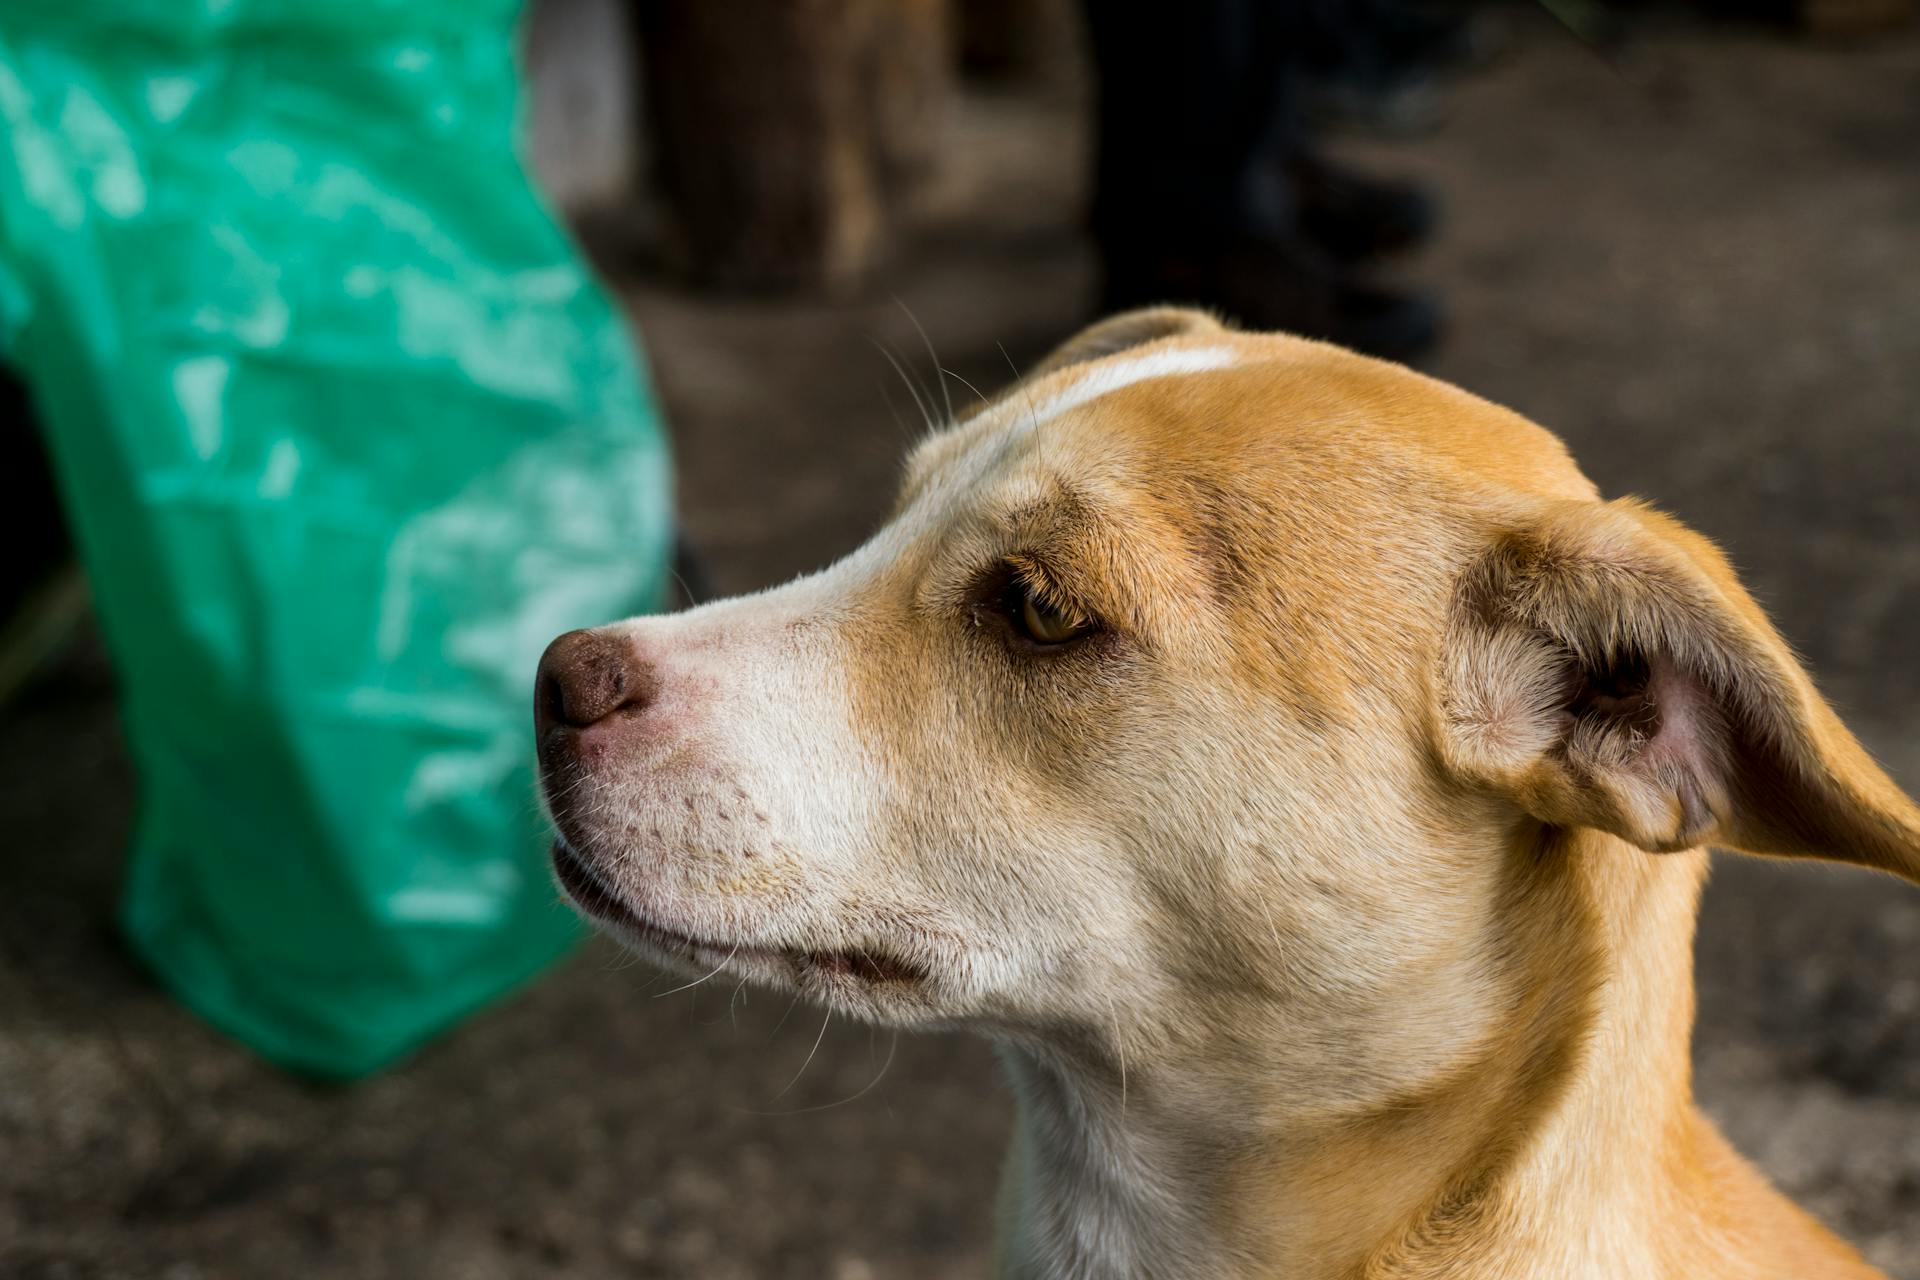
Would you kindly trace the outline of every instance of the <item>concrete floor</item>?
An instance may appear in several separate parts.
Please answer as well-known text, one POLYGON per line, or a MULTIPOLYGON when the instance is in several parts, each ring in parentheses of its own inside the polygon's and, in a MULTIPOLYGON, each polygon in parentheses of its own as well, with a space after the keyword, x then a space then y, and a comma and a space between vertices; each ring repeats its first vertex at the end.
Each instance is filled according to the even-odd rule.
MULTIPOLYGON (((1008 1101, 984 1045, 830 1024, 806 1073, 781 1097, 822 1029, 818 1014, 708 988, 653 999, 653 976, 600 944, 393 1072, 349 1090, 287 1079, 205 1029, 147 984, 114 944, 109 915, 133 794, 105 671, 83 652, 0 725, 0 1275, 11 1277, 311 1277, 315 1280, 526 1277, 955 1277, 981 1274, 1008 1101)), ((1645 494, 1722 540, 1862 737, 1909 788, 1920 788, 1920 438, 1920 38, 1838 51, 1732 31, 1652 31, 1614 66, 1551 32, 1532 32, 1507 60, 1460 88, 1444 132, 1412 144, 1358 148, 1439 188, 1451 212, 1444 239, 1410 271, 1446 293, 1454 335, 1434 370, 1560 430, 1607 492, 1645 494)), ((727 591, 772 583, 850 548, 888 500, 911 406, 870 339, 912 355, 918 315, 949 366, 986 390, 1041 349, 1085 319, 1092 263, 1071 229, 1083 135, 1069 96, 968 102, 933 226, 868 300, 838 304, 715 302, 639 285, 631 293, 679 442, 686 520, 727 591)), ((1739 1145, 1893 1275, 1920 1279, 1920 892, 1855 872, 1723 858, 1707 900, 1700 945, 1699 1095, 1739 1145)))

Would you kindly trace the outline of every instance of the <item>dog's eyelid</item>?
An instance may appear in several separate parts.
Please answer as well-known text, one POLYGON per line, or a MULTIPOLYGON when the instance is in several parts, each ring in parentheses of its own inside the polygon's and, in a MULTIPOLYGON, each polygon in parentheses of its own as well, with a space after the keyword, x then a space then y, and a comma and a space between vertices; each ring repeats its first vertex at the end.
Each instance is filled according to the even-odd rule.
POLYGON ((1054 576, 1040 559, 1026 554, 1017 554, 1007 558, 1005 563, 1010 572, 1011 579, 1023 586, 1037 598, 1057 607, 1065 605, 1067 593, 1060 588, 1054 576))
POLYGON ((1087 604, 1080 595, 1062 586, 1059 575, 1052 571, 1044 560, 1029 555, 1021 554, 1007 557, 1006 565, 1010 572, 1009 582, 1019 584, 1038 602, 1082 624, 1092 627, 1103 625, 1101 612, 1087 604))

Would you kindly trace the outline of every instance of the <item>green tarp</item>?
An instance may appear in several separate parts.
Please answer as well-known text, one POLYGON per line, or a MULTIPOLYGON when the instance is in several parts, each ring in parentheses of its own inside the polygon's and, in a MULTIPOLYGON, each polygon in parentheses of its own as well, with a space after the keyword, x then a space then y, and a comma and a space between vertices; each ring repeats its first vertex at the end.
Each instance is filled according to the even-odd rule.
MULTIPOLYGON (((534 191, 516 155, 515 5, 494 0, 7 0, 0 8, 0 355, 31 387, 118 669, 142 798, 121 917, 135 948, 189 1005, 277 1061, 325 1075, 371 1070, 552 960, 577 934, 547 881, 531 767, 530 686, 539 651, 559 631, 643 610, 661 601, 670 545, 669 458, 632 337, 534 191)), ((4 857, 58 859, 60 848, 10 849, 4 857)))

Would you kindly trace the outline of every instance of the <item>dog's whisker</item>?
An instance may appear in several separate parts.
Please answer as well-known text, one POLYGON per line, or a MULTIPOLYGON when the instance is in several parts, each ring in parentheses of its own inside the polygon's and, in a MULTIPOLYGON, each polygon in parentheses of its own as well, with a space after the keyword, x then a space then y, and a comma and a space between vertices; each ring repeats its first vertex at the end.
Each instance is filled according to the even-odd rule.
POLYGON ((1022 375, 1003 342, 996 340, 995 345, 1010 369, 1016 383, 1022 380, 1022 375))
MULTIPOLYGON (((651 977, 645 984, 641 986, 636 994, 645 996, 661 983, 672 976, 670 972, 666 970, 656 969, 651 977)), ((636 956, 636 961, 641 957, 636 956)))
POLYGON ((1020 389, 1028 409, 1030 426, 1037 429, 1040 422, 1037 403, 1033 399, 1031 389, 1027 387, 1020 371, 1003 344, 996 341, 996 347, 1000 351, 1015 379, 1015 386, 1020 389))
POLYGON ((585 786, 586 778, 585 774, 577 774, 558 788, 550 790, 546 797, 546 806, 551 807, 570 798, 585 786))
POLYGON ((704 976, 661 993, 652 998, 658 999, 665 998, 683 991, 693 990, 704 984, 723 970, 737 955, 740 945, 736 943, 734 947, 721 962, 704 976))
POLYGON ((911 395, 928 434, 937 429, 932 406, 929 400, 923 397, 922 391, 908 373, 902 362, 887 345, 875 339, 868 339, 891 366, 911 395))
POLYGON ((824 1016, 821 1027, 806 1058, 800 1068, 781 1090, 774 1095, 774 1101, 783 1096, 797 1084, 816 1055, 823 1040, 832 1017, 832 1010, 828 1009, 824 1016))
POLYGON ((935 371, 937 381, 946 412, 946 423, 952 423, 955 417, 952 401, 944 377, 944 371, 927 332, 912 311, 903 300, 896 296, 894 300, 919 335, 935 371))
POLYGON ((875 385, 879 390, 901 437, 911 443, 914 438, 912 431, 901 416, 897 406, 892 397, 884 377, 875 377, 875 385))
POLYGON ((696 594, 677 567, 670 563, 667 567, 668 572, 690 606, 699 604, 700 602, 696 594))
POLYGON ((747 978, 743 976, 730 995, 728 1005, 728 1016, 736 1035, 738 1031, 738 1024, 736 1010, 736 1002, 740 1000, 747 983, 747 978))
POLYGON ((959 382, 969 390, 978 400, 984 404, 988 398, 983 392, 968 379, 954 371, 943 368, 939 371, 959 382))
POLYGON ((768 1039, 769 1044, 776 1037, 797 1005, 800 996, 797 990, 790 1001, 789 1005, 770 1033, 768 1039))
POLYGON ((899 1034, 896 1029, 891 1035, 889 1052, 867 1084, 849 1096, 831 1102, 805 1107, 780 1110, 759 1110, 747 1108, 734 1108, 744 1114, 768 1117, 802 1115, 832 1109, 851 1104, 866 1096, 879 1086, 888 1073, 895 1058, 899 1041, 899 1034))

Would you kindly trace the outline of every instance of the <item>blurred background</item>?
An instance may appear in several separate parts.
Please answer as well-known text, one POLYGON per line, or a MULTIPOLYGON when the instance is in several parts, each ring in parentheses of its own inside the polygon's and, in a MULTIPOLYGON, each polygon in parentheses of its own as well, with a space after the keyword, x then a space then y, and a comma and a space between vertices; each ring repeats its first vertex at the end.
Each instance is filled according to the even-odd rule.
MULTIPOLYGON (((1202 5, 1178 38, 1063 0, 537 0, 518 25, 527 167, 641 340, 673 456, 687 592, 731 593, 776 583, 846 552, 881 518, 924 403, 991 392, 1109 304, 1190 299, 1400 356, 1559 431, 1607 495, 1642 494, 1719 540, 1860 737, 1910 792, 1920 783, 1920 37, 1910 0, 1776 0, 1761 4, 1202 5), (1245 127, 1231 155, 1179 145, 1211 119, 1245 127)), ((599 940, 375 1076, 330 1084, 272 1065, 185 1011, 129 952, 117 921, 137 801, 118 684, 33 426, 46 398, 23 360, 0 400, 0 496, 11 518, 0 684, 0 1274, 9 1277, 957 1277, 983 1274, 1010 1104, 987 1046, 963 1037, 894 1037, 717 983, 677 991, 599 940)), ((1741 1151, 1892 1275, 1920 1280, 1920 892, 1862 872, 1719 857, 1701 921, 1697 1093, 1741 1151)), ((537 910, 570 931, 566 910, 542 887, 537 910)))

